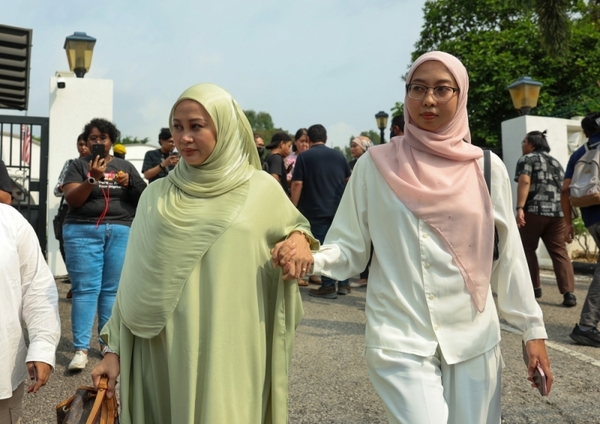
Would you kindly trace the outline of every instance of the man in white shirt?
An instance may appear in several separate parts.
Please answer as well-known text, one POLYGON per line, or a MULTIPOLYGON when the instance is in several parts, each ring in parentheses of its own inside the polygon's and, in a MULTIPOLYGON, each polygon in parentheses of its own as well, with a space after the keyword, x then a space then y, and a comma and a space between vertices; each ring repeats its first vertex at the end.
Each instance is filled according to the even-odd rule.
POLYGON ((3 294, 0 298, 0 343, 2 347, 0 351, 0 423, 12 424, 19 423, 21 419, 21 407, 24 390, 24 381, 28 376, 32 383, 27 389, 28 393, 36 393, 48 380, 55 364, 55 353, 60 337, 60 324, 58 308, 58 294, 52 274, 43 257, 36 234, 31 226, 20 213, 10 206, 0 204, 0 242, 2 246, 2 253, 0 257, 0 290, 3 294), (24 327, 28 330, 29 348, 25 344, 24 327))

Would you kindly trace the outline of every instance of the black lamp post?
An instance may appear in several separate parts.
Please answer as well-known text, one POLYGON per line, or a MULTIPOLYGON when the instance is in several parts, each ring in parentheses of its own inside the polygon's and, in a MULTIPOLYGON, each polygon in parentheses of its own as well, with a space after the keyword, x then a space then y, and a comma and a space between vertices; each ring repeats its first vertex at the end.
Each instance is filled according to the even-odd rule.
POLYGON ((387 127, 387 123, 389 115, 383 111, 379 111, 375 116, 377 124, 378 129, 379 127, 380 133, 380 144, 386 143, 385 142, 384 135, 384 131, 387 127))
POLYGON ((66 51, 68 61, 70 70, 75 73, 78 78, 83 78, 85 74, 89 71, 91 65, 93 50, 96 40, 95 38, 89 36, 84 32, 75 32, 73 35, 66 37, 64 47, 66 51))
POLYGON ((543 85, 541 82, 534 80, 528 76, 521 76, 518 80, 507 86, 514 106, 523 115, 528 115, 531 109, 537 106, 538 99, 540 90, 543 85))

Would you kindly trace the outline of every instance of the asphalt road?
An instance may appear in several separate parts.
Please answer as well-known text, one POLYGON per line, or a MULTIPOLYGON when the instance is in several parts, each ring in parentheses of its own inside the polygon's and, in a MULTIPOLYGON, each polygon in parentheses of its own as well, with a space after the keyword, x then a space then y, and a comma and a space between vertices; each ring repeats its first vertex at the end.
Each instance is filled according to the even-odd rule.
MULTIPOLYGON (((362 356, 365 319, 364 312, 366 289, 354 289, 349 296, 341 296, 336 300, 315 299, 308 296, 308 288, 301 288, 306 316, 297 331, 289 388, 289 423, 357 424, 388 423, 382 405, 370 383, 362 356)), ((577 276, 576 293, 579 303, 575 308, 561 307, 562 298, 551 273, 545 272, 543 276, 543 296, 539 301, 544 313, 549 338, 548 345, 555 381, 552 392, 548 398, 543 398, 526 382, 526 370, 522 359, 520 337, 508 326, 504 326, 501 345, 505 365, 502 388, 503 423, 519 423, 586 424, 600 423, 600 349, 575 345, 568 336, 578 318, 590 279, 588 276, 577 276)), ((101 357, 97 347, 90 350, 90 360, 85 371, 75 375, 65 371, 71 357, 70 301, 65 300, 68 284, 58 283, 63 334, 57 353, 57 368, 48 385, 36 395, 24 395, 24 423, 56 423, 54 405, 73 394, 77 386, 90 384, 89 372, 101 357)))

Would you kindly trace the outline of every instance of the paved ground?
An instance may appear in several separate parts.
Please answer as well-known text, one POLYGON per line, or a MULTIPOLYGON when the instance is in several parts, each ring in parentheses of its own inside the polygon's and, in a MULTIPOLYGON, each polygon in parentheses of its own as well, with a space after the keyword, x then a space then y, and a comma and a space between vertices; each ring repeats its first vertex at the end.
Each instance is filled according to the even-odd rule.
MULTIPOLYGON (((363 343, 365 289, 356 289, 348 296, 341 296, 336 300, 315 299, 308 296, 308 288, 302 288, 306 316, 298 330, 293 359, 290 387, 290 423, 349 424, 388 423, 381 403, 370 384, 362 357, 363 343)), ((560 306, 562 298, 559 294, 552 274, 545 272, 543 280, 544 296, 540 301, 549 335, 549 352, 556 381, 552 393, 548 398, 542 398, 526 381, 526 370, 521 357, 520 337, 507 325, 503 331, 502 350, 506 367, 503 374, 503 423, 517 424, 552 423, 592 424, 600 422, 600 349, 573 345, 568 335, 578 318, 590 279, 586 276, 578 276, 576 290, 579 306, 569 309, 560 306)), ((63 334, 57 354, 57 369, 49 384, 37 395, 25 395, 25 423, 55 423, 54 405, 71 395, 77 386, 89 384, 89 372, 100 359, 100 353, 95 349, 90 350, 90 362, 84 372, 72 375, 65 371, 71 357, 70 303, 64 298, 69 286, 59 283, 60 301, 63 334)))

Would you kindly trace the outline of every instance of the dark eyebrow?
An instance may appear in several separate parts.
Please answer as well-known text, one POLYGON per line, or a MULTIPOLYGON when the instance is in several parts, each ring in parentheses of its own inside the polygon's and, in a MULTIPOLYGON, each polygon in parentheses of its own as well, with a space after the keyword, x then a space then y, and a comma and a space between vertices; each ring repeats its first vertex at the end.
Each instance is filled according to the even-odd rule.
MULTIPOLYGON (((440 86, 441 84, 445 84, 452 85, 452 81, 448 79, 444 79, 436 81, 435 86, 440 86)), ((417 78, 412 80, 411 83, 417 83, 425 85, 425 80, 417 78)))

